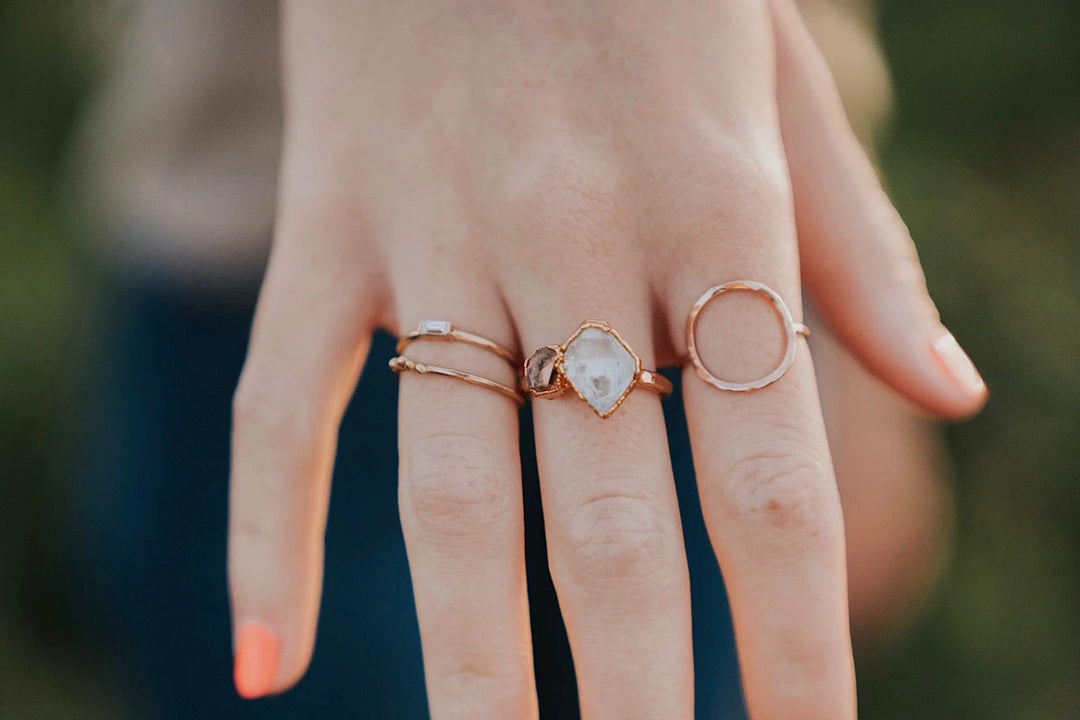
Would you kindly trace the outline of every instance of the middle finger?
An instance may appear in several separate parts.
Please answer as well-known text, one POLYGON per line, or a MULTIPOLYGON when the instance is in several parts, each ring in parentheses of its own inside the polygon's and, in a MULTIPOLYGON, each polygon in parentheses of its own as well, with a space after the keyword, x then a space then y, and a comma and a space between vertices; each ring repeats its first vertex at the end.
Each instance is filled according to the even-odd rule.
MULTIPOLYGON (((577 676, 583 718, 690 718, 694 714, 689 579, 660 399, 654 392, 636 387, 608 417, 602 418, 570 388, 554 399, 537 399, 533 404, 538 464, 551 573, 567 628, 577 676)), ((593 234, 571 247, 591 250, 560 258, 557 273, 538 272, 517 282, 507 295, 527 356, 534 348, 565 342, 584 320, 606 319, 639 356, 645 369, 655 369, 649 301, 644 272, 634 260, 603 249, 631 246, 620 240, 618 223, 604 221, 604 208, 582 209, 578 194, 574 213, 588 212, 588 222, 573 222, 573 213, 531 224, 536 247, 553 247, 558 236, 593 234)), ((616 354, 608 336, 598 339, 616 354)), ((595 389, 611 391, 601 379, 595 389)))

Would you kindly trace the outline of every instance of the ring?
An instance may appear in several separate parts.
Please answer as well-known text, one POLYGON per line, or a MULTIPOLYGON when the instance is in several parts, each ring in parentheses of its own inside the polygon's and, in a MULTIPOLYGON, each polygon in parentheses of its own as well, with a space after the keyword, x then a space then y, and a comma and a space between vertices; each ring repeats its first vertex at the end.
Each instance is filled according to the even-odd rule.
POLYGON ((580 325, 563 345, 550 345, 537 349, 525 362, 523 367, 522 388, 531 397, 554 397, 570 387, 602 418, 608 417, 616 410, 635 387, 651 390, 665 396, 672 392, 672 383, 654 371, 641 369, 641 359, 619 335, 610 324, 604 321, 588 321, 580 325))
POLYGON ((401 337, 396 344, 397 356, 389 360, 389 367, 394 373, 411 372, 438 375, 467 382, 473 385, 498 392, 512 399, 520 405, 524 403, 524 397, 516 388, 467 372, 449 368, 416 362, 402 354, 411 343, 423 339, 431 339, 466 343, 496 355, 516 368, 517 360, 512 352, 496 342, 476 334, 456 328, 452 322, 444 320, 426 320, 419 323, 417 329, 401 337))
POLYGON ((450 321, 442 320, 425 320, 420 323, 417 329, 401 337, 396 346, 396 354, 401 355, 407 346, 416 340, 427 339, 458 341, 466 343, 485 350, 498 356, 516 367, 518 360, 512 352, 498 343, 473 333, 456 328, 450 321))
POLYGON ((789 310, 781 297, 771 288, 761 283, 753 281, 732 281, 710 288, 703 293, 694 304, 687 319, 686 330, 686 341, 689 359, 693 364, 699 377, 712 386, 723 391, 742 392, 763 388, 775 382, 784 376, 794 362, 797 337, 810 337, 810 330, 805 324, 794 322, 789 310), (696 340, 697 323, 701 312, 708 304, 725 293, 739 290, 755 292, 766 297, 772 304, 782 321, 785 334, 785 350, 784 355, 777 367, 767 375, 755 381, 738 383, 722 380, 711 372, 705 365, 698 352, 696 340))
POLYGON ((415 372, 419 374, 434 374, 464 381, 471 384, 498 392, 512 399, 520 405, 524 403, 524 399, 518 391, 511 387, 474 374, 453 369, 415 362, 405 356, 396 356, 389 361, 389 366, 394 373, 415 372))

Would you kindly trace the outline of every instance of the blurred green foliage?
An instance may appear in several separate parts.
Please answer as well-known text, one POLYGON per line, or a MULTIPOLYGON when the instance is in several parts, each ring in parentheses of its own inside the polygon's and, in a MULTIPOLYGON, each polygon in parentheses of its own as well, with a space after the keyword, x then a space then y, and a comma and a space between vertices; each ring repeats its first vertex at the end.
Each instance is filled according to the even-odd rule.
POLYGON ((956 466, 957 543, 955 559, 910 638, 884 658, 860 668, 860 700, 864 717, 1047 720, 1080 718, 1080 3, 1051 0, 889 0, 881 4, 882 39, 893 73, 897 96, 895 124, 879 149, 891 193, 917 240, 930 286, 946 321, 973 356, 992 390, 990 405, 977 419, 947 431, 956 466))
MULTIPOLYGON (((896 121, 879 148, 881 163, 896 202, 918 241, 930 285, 946 319, 984 372, 993 393, 989 407, 978 419, 947 431, 956 465, 957 531, 955 558, 910 634, 859 668, 862 717, 876 719, 1062 720, 1080 716, 1080 26, 1080 3, 1070 0, 888 0, 880 3, 882 36, 897 87, 896 121)), ((60 516, 52 502, 69 462, 77 365, 88 343, 87 322, 95 291, 69 227, 60 170, 66 141, 88 92, 90 68, 72 44, 68 4, 11 0, 0 5, 0 528, 0 715, 32 697, 42 717, 117 717, 106 701, 108 682, 66 622, 65 589, 50 531, 60 516)))
POLYGON ((84 329, 93 294, 66 223, 68 204, 62 188, 62 162, 67 139, 88 91, 89 69, 71 44, 69 5, 61 3, 0 2, 0 718, 26 718, 26 708, 33 708, 34 718, 117 718, 118 709, 109 698, 107 679, 94 667, 92 656, 80 647, 72 626, 54 533, 63 509, 56 505, 59 484, 65 480, 74 428, 71 418, 77 366, 88 339, 84 329))

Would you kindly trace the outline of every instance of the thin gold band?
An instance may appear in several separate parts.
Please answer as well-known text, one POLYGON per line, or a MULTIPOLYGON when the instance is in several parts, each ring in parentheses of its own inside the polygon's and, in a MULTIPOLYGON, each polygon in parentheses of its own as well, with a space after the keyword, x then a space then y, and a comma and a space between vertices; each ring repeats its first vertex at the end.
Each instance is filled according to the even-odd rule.
POLYGON ((394 373, 410 372, 439 375, 463 381, 473 385, 498 392, 512 399, 520 405, 524 403, 524 397, 513 388, 480 376, 454 369, 415 362, 408 358, 400 355, 389 360, 389 366, 394 373))
POLYGON ((464 342, 494 354, 507 362, 516 368, 518 360, 512 352, 500 344, 477 334, 456 328, 450 321, 434 321, 428 320, 420 323, 417 329, 401 337, 396 346, 396 351, 400 356, 410 343, 422 339, 427 339, 464 342))

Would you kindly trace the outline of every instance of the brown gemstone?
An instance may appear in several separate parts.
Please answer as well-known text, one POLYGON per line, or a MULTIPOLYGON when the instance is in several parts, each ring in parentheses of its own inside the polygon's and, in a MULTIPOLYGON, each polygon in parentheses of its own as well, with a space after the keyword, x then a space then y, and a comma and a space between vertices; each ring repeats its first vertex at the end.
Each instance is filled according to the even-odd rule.
POLYGON ((556 381, 555 369, 559 354, 559 350, 551 345, 536 350, 525 362, 525 381, 527 388, 535 392, 545 392, 553 389, 556 381))

